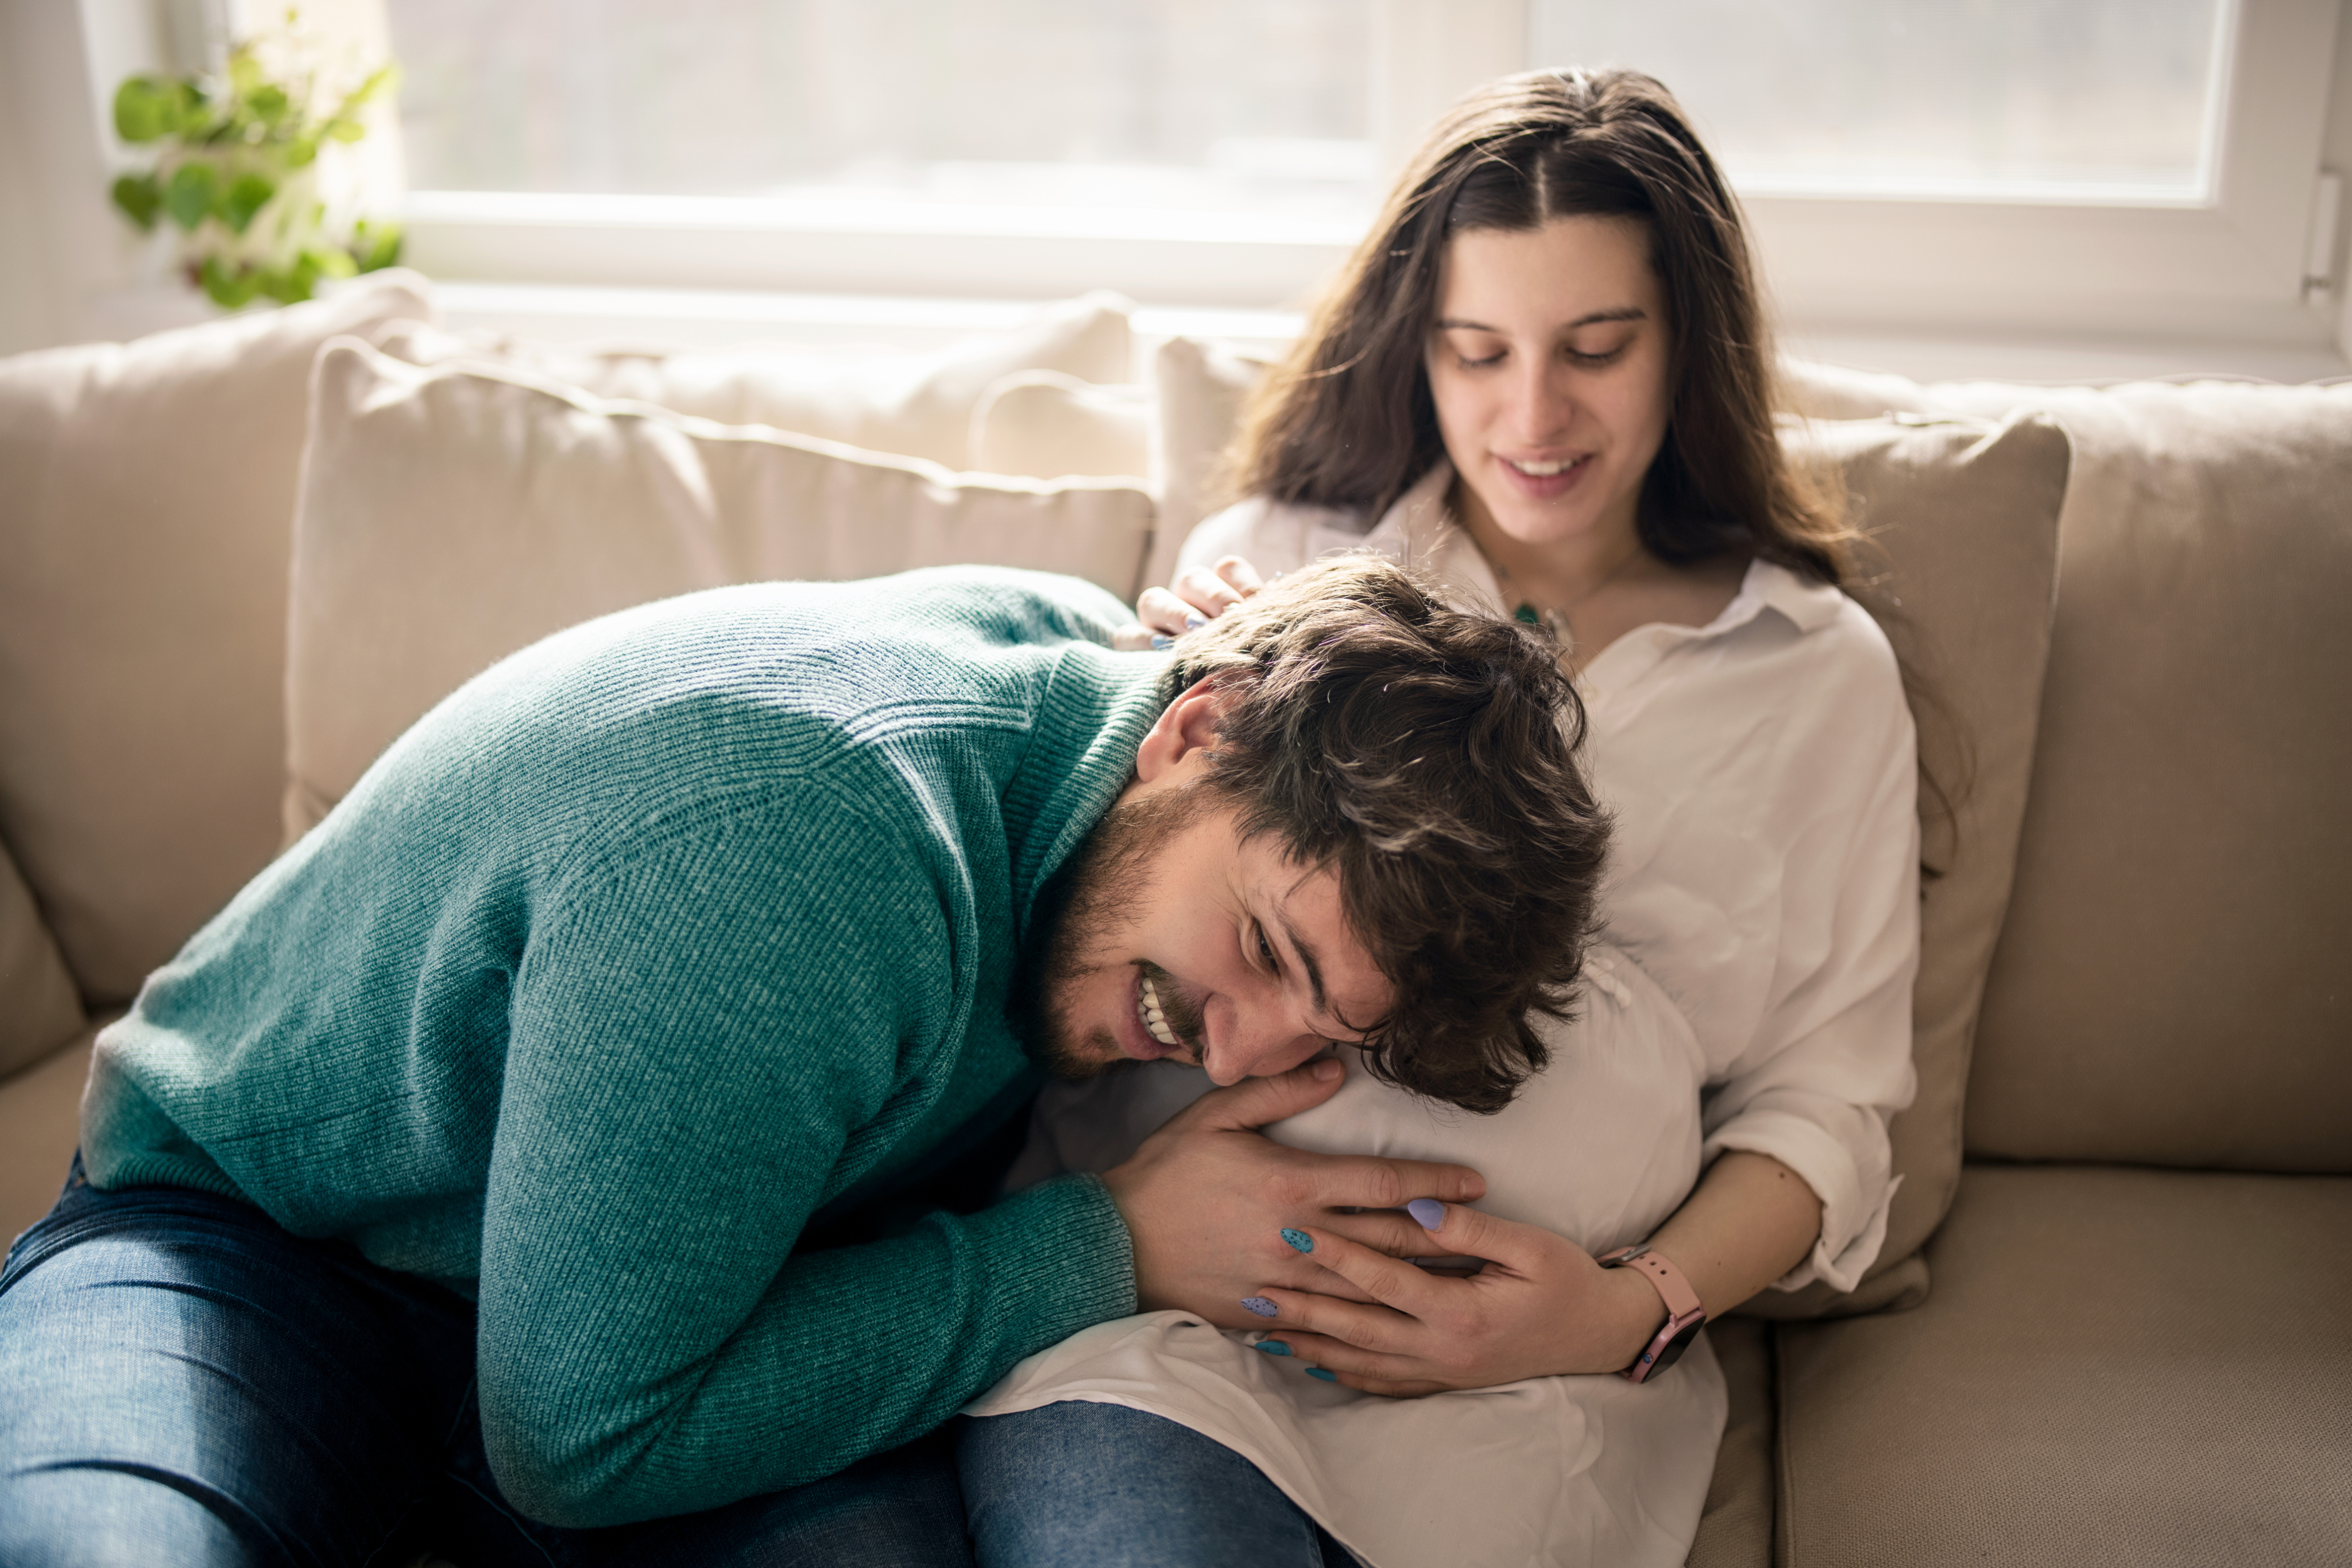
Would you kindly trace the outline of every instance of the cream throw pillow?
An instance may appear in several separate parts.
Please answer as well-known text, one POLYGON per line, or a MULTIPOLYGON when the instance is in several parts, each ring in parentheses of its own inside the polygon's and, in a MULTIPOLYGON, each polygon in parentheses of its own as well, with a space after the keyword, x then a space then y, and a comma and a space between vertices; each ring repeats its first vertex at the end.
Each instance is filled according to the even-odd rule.
POLYGON ((391 740, 451 690, 499 658, 560 629, 630 605, 709 587, 763 580, 858 579, 925 565, 984 562, 1072 573, 1131 600, 1152 526, 1151 498, 1135 485, 1103 479, 1040 482, 955 476, 940 467, 774 431, 725 426, 647 405, 603 400, 515 369, 408 365, 354 341, 323 352, 315 376, 311 440, 298 516, 289 652, 288 836, 319 821, 391 740))
POLYGON ((1151 404, 1149 391, 1141 386, 1093 384, 1055 371, 1027 371, 1003 377, 990 388, 974 411, 971 437, 972 466, 982 472, 1050 478, 1066 476, 1143 476, 1148 473, 1151 404))
POLYGON ((409 272, 376 273, 320 302, 247 314, 124 343, 61 348, 0 361, 0 830, 85 998, 95 1006, 121 1001, 276 852, 284 776, 284 647, 288 562, 311 360, 331 336, 380 333, 390 321, 432 315, 424 280, 409 272))
POLYGON ((422 365, 463 361, 509 365, 602 397, 638 401, 727 424, 761 425, 840 442, 866 450, 921 458, 957 471, 979 468, 971 446, 974 413, 989 389, 1007 375, 1034 369, 1059 372, 1083 382, 1121 382, 1129 377, 1131 345, 1127 300, 1099 292, 1047 308, 1024 328, 976 336, 938 352, 752 345, 724 350, 573 348, 488 334, 457 334, 427 328, 389 337, 379 345, 389 354, 422 365))

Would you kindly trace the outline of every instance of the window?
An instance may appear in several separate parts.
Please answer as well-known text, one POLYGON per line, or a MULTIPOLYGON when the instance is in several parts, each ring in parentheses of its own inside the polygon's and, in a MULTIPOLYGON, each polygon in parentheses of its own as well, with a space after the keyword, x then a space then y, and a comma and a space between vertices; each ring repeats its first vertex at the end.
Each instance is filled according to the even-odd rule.
POLYGON ((1997 0, 1968 5, 1933 0, 1657 0, 1633 6, 1603 0, 1537 0, 1532 9, 1534 58, 1637 64, 1671 86, 1738 186, 1749 195, 1828 194, 2163 203, 2202 200, 2211 193, 2233 9, 2225 0, 1997 0))
POLYGON ((2332 235, 2315 232, 2317 168, 2339 6, 2328 0, 382 0, 408 74, 404 100, 415 259, 441 277, 498 281, 1032 299, 1110 286, 1148 302, 1267 308, 1298 303, 1357 239, 1381 186, 1437 111, 1475 82, 1531 64, 1622 62, 1652 71, 1681 96, 1742 192, 1779 310, 1802 335, 2206 340, 2322 344, 2332 331, 2305 282, 2315 249, 2332 261, 2332 235))

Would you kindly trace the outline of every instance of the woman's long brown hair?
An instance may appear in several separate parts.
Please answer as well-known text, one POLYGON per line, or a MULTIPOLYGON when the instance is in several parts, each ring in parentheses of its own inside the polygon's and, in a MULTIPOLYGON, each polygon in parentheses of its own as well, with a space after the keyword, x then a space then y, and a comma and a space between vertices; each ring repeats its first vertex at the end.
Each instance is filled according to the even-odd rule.
POLYGON ((1775 431, 1769 341, 1737 201, 1665 88, 1638 71, 1535 71, 1492 82, 1456 105, 1433 131, 1292 351, 1261 385, 1249 406, 1229 474, 1237 493, 1378 516, 1444 455, 1423 360, 1447 239, 1464 230, 1529 231, 1558 216, 1597 215, 1641 220, 1670 319, 1668 431, 1644 480, 1636 522, 1643 546, 1669 564, 1693 563, 1737 551, 1775 561, 1820 581, 1843 584, 1848 570, 1841 510, 1785 460, 1775 431))

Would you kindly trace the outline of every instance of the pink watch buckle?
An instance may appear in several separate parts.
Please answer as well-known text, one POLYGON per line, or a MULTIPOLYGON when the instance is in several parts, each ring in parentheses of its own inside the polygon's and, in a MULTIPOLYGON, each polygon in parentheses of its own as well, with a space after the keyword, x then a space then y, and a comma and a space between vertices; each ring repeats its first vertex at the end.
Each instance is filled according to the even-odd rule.
POLYGON ((1665 1322, 1632 1364, 1618 1375, 1637 1384, 1673 1364, 1691 1343, 1707 1320, 1700 1300, 1677 1268, 1643 1245, 1619 1249, 1595 1260, 1604 1269, 1629 1265, 1647 1278, 1659 1293, 1669 1313, 1665 1322))

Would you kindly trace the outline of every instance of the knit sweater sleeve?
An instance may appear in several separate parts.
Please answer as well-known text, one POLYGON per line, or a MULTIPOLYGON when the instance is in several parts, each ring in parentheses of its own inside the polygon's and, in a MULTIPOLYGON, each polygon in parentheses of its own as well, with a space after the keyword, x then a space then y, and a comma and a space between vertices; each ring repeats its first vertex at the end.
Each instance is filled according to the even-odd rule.
POLYGON ((910 1234, 869 1245, 791 1256, 803 1221, 919 1114, 922 1076, 953 1065, 928 1045, 950 1031, 953 936, 940 892, 824 785, 812 784, 604 867, 536 916, 512 992, 509 1052, 487 1193, 479 1282, 478 1383, 485 1441, 502 1488, 526 1512, 561 1525, 600 1525, 693 1511, 815 1479, 934 1427, 1020 1358, 1082 1327, 1133 1310, 1131 1257, 1125 1229, 1098 1183, 1076 1177, 1037 1187, 970 1218, 934 1214, 910 1234))

